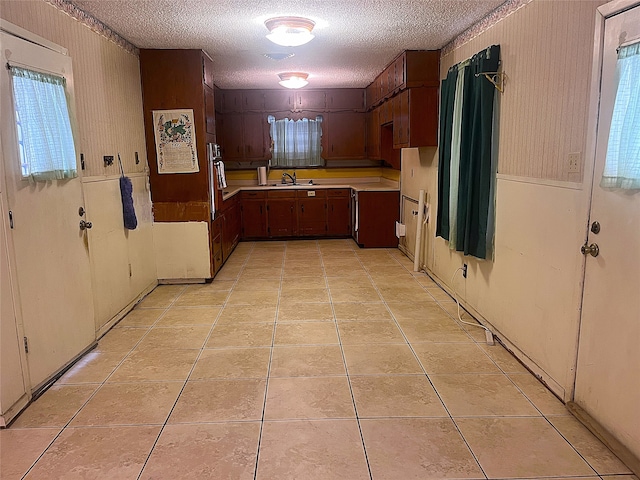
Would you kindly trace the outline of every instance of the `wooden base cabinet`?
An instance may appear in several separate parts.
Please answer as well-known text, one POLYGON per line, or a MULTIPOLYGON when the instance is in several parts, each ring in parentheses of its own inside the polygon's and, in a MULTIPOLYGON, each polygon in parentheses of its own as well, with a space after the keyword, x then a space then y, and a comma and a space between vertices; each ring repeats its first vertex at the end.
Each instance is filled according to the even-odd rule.
POLYGON ((267 236, 267 220, 266 197, 266 192, 262 191, 243 191, 241 194, 242 233, 242 239, 248 239, 263 238, 267 236))
POLYGON ((267 229, 267 233, 269 238, 293 237, 297 235, 297 214, 296 191, 267 191, 267 218, 268 222, 267 229))
POLYGON ((297 190, 298 219, 298 236, 323 236, 327 234, 327 203, 326 190, 297 190))
POLYGON ((400 209, 400 195, 399 191, 371 192, 362 191, 356 193, 354 197, 354 216, 355 220, 353 236, 358 246, 369 248, 394 248, 398 246, 398 239, 395 235, 395 222, 399 219, 400 209))
POLYGON ((224 202, 220 214, 222 218, 222 250, 223 262, 227 262, 226 261, 239 242, 241 230, 241 219, 240 202, 238 197, 235 196, 224 202))
POLYGON ((351 233, 350 189, 332 189, 327 191, 327 236, 349 236, 351 233))

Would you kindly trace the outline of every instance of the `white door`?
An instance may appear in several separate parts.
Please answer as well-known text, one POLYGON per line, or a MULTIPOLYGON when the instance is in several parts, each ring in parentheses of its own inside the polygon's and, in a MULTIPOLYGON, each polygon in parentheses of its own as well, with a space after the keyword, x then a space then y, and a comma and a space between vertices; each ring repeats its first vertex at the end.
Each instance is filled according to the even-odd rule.
POLYGON ((597 139, 588 245, 598 244, 599 254, 593 258, 587 251, 575 395, 574 401, 640 458, 640 191, 603 189, 598 185, 603 173, 616 89, 617 47, 635 39, 640 40, 640 5, 605 20, 600 107, 597 139), (601 230, 596 227, 591 226, 597 221, 601 230))
POLYGON ((8 230, 13 251, 16 275, 14 288, 28 346, 27 358, 31 390, 36 389, 95 340, 95 328, 90 279, 90 267, 87 246, 87 231, 79 229, 79 208, 84 206, 81 177, 67 180, 31 183, 23 179, 17 147, 9 73, 4 65, 8 62, 46 72, 64 75, 67 79, 67 87, 72 99, 73 88, 71 60, 68 56, 1 32, 2 66, 0 100, 2 123, 1 129, 7 204, 13 224, 8 230))

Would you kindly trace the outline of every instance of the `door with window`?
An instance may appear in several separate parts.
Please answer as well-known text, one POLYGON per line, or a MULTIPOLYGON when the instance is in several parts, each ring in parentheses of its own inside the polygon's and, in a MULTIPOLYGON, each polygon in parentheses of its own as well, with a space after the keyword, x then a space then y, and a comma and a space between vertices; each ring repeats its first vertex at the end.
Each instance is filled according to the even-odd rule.
POLYGON ((602 56, 602 72, 595 166, 592 190, 588 237, 583 252, 586 256, 584 287, 574 401, 640 458, 640 326, 640 5, 609 17, 605 21, 602 56))
MULTIPOLYGON (((8 231, 12 262, 17 276, 11 280, 15 301, 23 327, 31 390, 38 388, 95 340, 95 331, 87 237, 90 217, 84 212, 83 191, 73 138, 64 134, 71 131, 69 118, 73 118, 73 83, 71 61, 62 48, 49 44, 48 48, 2 32, 1 37, 3 66, 8 64, 12 69, 2 68, 0 99, 2 122, 1 128, 5 187, 9 222, 8 231), (45 159, 52 162, 45 166, 45 159)), ((47 43, 34 36, 36 42, 47 43)))

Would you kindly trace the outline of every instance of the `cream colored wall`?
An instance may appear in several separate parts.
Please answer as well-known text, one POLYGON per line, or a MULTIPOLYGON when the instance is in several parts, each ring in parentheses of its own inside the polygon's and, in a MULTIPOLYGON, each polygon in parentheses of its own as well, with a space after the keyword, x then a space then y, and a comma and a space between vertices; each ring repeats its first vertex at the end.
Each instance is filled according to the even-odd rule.
POLYGON ((88 221, 92 221, 94 227, 88 232, 96 323, 96 329, 99 335, 118 313, 156 283, 157 278, 153 256, 152 216, 145 171, 146 152, 142 108, 142 98, 138 57, 122 48, 55 7, 41 0, 3 2, 0 17, 66 48, 73 61, 77 142, 78 149, 84 156, 86 168, 83 173, 83 184, 88 221), (126 232, 122 223, 122 208, 118 183, 119 168, 116 163, 119 152, 126 174, 135 176, 134 183, 138 228, 134 231, 126 232), (116 159, 113 166, 104 167, 103 155, 113 155, 116 159), (140 164, 135 164, 135 152, 139 153, 140 164), (129 277, 129 263, 133 274, 129 277))
POLYGON ((403 193, 407 168, 415 168, 417 180, 409 183, 408 189, 424 188, 432 208, 432 218, 427 227, 421 262, 450 291, 452 273, 465 262, 470 266, 467 279, 457 278, 454 285, 468 309, 489 324, 508 345, 564 400, 572 399, 580 309, 582 258, 578 250, 585 237, 589 193, 582 174, 570 174, 566 168, 568 153, 586 151, 587 117, 595 15, 595 10, 602 2, 585 1, 553 2, 534 0, 442 58, 441 79, 450 66, 493 44, 500 44, 503 70, 508 76, 504 94, 500 95, 499 170, 496 192, 495 260, 480 261, 449 250, 447 242, 435 236, 437 181, 437 150, 420 149, 417 155, 403 153, 403 193))
POLYGON ((155 258, 158 278, 162 280, 203 280, 212 276, 210 261, 210 244, 207 222, 158 222, 153 225, 155 258))

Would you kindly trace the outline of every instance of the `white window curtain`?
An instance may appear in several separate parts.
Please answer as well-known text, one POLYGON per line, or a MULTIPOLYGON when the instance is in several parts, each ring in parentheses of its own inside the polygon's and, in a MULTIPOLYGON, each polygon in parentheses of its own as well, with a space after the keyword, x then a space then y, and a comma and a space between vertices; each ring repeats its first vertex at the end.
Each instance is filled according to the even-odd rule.
POLYGON ((616 74, 618 82, 613 114, 610 130, 605 167, 600 186, 607 188, 640 189, 640 42, 619 48, 616 74))
POLYGON ((10 65, 18 145, 23 177, 35 181, 44 181, 77 177, 76 157, 67 98, 65 90, 66 81, 63 77, 34 71, 10 65))
POLYGON ((293 167, 323 166, 323 161, 321 157, 322 117, 318 116, 315 120, 305 118, 298 120, 293 120, 286 118, 277 121, 274 116, 268 116, 272 145, 272 157, 271 162, 272 166, 293 167))
MULTIPOLYGON (((455 97, 453 112, 453 122, 451 146, 450 185, 449 200, 449 214, 450 218, 456 219, 457 215, 459 184, 460 152, 463 102, 464 92, 465 73, 470 62, 466 61, 458 64, 458 75, 456 84, 455 97)), ((449 223, 449 248, 455 251, 457 239, 457 222, 454 221, 449 223)))

